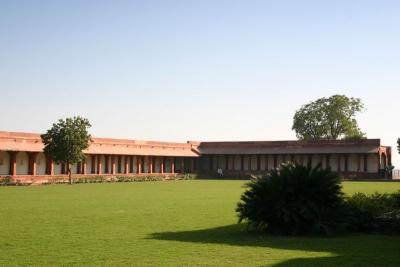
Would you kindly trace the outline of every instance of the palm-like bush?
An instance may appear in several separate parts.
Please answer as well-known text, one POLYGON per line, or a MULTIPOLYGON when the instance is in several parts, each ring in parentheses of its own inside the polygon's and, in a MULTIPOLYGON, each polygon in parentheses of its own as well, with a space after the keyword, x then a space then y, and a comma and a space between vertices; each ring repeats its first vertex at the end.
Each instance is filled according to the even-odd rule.
POLYGON ((306 167, 295 163, 287 163, 272 171, 268 176, 252 181, 247 184, 247 189, 241 197, 241 202, 238 203, 236 210, 239 216, 239 222, 246 221, 255 227, 263 229, 273 233, 294 235, 311 234, 330 234, 342 226, 343 218, 342 214, 344 199, 338 175, 332 172, 328 169, 323 169, 319 166, 312 168, 310 165, 306 167))

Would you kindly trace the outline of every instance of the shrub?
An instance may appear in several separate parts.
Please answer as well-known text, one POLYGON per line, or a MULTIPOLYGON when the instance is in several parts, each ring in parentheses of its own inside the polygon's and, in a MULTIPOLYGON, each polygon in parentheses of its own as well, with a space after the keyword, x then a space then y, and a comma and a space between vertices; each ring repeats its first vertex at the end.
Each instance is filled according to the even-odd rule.
POLYGON ((236 210, 239 216, 239 222, 246 221, 251 225, 259 229, 265 230, 272 233, 293 235, 314 234, 322 234, 326 235, 331 234, 345 226, 345 221, 343 216, 344 198, 341 188, 339 176, 328 169, 322 169, 320 165, 314 168, 293 163, 287 163, 274 170, 268 175, 264 177, 256 179, 247 184, 247 189, 241 197, 241 202, 238 203, 236 210))
POLYGON ((363 232, 390 233, 400 233, 400 191, 392 194, 386 194, 376 193, 369 195, 362 193, 357 193, 346 198, 346 203, 350 213, 351 224, 356 231, 363 232))

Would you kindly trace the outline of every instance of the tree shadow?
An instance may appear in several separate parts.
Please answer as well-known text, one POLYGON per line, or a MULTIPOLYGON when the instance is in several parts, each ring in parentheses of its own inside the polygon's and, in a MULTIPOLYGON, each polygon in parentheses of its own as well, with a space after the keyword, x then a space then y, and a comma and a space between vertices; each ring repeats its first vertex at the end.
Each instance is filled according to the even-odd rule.
POLYGON ((370 235, 351 235, 327 238, 315 237, 291 237, 267 235, 252 231, 248 231, 245 224, 234 224, 225 226, 200 230, 172 232, 153 233, 148 238, 152 239, 172 241, 212 244, 222 244, 234 246, 241 246, 260 247, 289 250, 294 250, 310 252, 327 252, 333 255, 328 257, 304 258, 289 259, 274 266, 362 266, 400 266, 400 236, 370 235))

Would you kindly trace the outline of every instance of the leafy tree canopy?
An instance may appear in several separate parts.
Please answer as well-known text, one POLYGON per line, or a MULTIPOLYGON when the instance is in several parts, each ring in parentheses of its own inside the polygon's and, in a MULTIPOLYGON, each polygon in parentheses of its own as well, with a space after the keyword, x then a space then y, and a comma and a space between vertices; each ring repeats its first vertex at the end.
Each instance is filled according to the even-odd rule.
POLYGON ((334 95, 328 98, 321 98, 302 106, 294 115, 292 128, 296 133, 297 137, 302 140, 339 139, 343 138, 348 139, 360 139, 365 138, 365 134, 359 129, 358 124, 355 118, 356 114, 364 110, 364 106, 359 98, 350 98, 344 95, 334 95))
POLYGON ((79 116, 71 118, 61 119, 56 123, 53 124, 52 128, 47 131, 46 133, 41 135, 42 141, 44 144, 44 153, 52 158, 57 163, 66 164, 70 180, 72 183, 71 176, 70 164, 78 163, 85 159, 83 151, 89 147, 89 143, 91 140, 91 136, 88 132, 88 130, 91 126, 88 120, 79 116))

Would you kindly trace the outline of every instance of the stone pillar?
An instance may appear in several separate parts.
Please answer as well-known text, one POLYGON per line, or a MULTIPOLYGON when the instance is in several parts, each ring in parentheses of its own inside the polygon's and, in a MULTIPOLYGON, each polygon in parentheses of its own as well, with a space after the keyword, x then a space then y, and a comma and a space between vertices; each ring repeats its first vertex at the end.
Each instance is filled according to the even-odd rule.
POLYGON ((66 174, 66 164, 64 163, 60 163, 61 165, 61 174, 66 174))
POLYGON ((142 169, 141 160, 141 156, 137 156, 136 165, 137 163, 137 174, 141 174, 142 169))
POLYGON ((364 172, 367 172, 368 170, 368 154, 364 154, 364 172))
POLYGON ((185 173, 185 171, 184 158, 182 157, 180 161, 181 165, 180 170, 181 168, 181 173, 185 173))
POLYGON ((54 175, 54 163, 52 159, 48 156, 46 156, 46 174, 49 175, 54 175))
POLYGON ((111 174, 114 174, 112 175, 116 174, 116 162, 115 158, 116 156, 114 155, 109 156, 111 157, 111 174))
POLYGON ((96 156, 97 160, 97 174, 102 174, 102 166, 101 155, 98 155, 96 156))
POLYGON ((377 155, 378 163, 378 173, 381 169, 381 157, 379 151, 377 155))
POLYGON ((163 173, 164 173, 165 159, 165 157, 161 157, 160 166, 160 172, 163 173))
POLYGON ((36 172, 37 167, 36 160, 38 153, 36 152, 29 152, 28 155, 28 173, 31 175, 36 175, 37 170, 36 172))
POLYGON ((347 172, 348 172, 348 154, 344 154, 345 164, 344 162, 345 167, 344 165, 344 171, 347 172))
POLYGON ((87 163, 86 158, 82 163, 82 174, 85 174, 86 176, 87 172, 87 163))
POLYGON ((124 162, 125 166, 124 170, 125 168, 124 172, 125 170, 125 174, 129 174, 129 164, 130 158, 129 156, 125 156, 125 160, 124 162))
POLYGON ((265 155, 265 170, 268 171, 269 169, 269 155, 267 155, 269 154, 265 155))
POLYGON ((77 174, 81 174, 82 170, 82 162, 78 162, 76 168, 76 172, 77 174))
POLYGON ((148 169, 148 173, 152 173, 153 169, 152 171, 153 168, 151 167, 153 166, 152 161, 152 157, 150 156, 147 157, 148 162, 146 163, 148 163, 147 167, 148 169))
POLYGON ((110 156, 108 155, 103 156, 105 157, 105 173, 108 174, 110 173, 109 166, 109 160, 110 156))
POLYGON ((252 154, 248 155, 248 171, 252 171, 252 155, 250 155, 252 154))
POLYGON ((256 155, 257 163, 257 171, 260 171, 261 169, 261 164, 260 160, 261 162, 260 155, 258 154, 256 155))
POLYGON ((129 165, 130 169, 129 172, 132 173, 134 172, 134 165, 133 156, 129 156, 130 162, 129 160, 129 165))
POLYGON ((118 173, 122 173, 122 159, 121 155, 118 155, 117 158, 117 171, 118 173))
POLYGON ((164 173, 165 159, 165 157, 161 157, 160 168, 160 172, 163 173, 164 173))
POLYGON ((91 174, 95 174, 96 172, 96 157, 97 159, 96 155, 91 155, 92 159, 91 164, 91 174))
POLYGON ((244 155, 240 155, 241 159, 241 171, 244 171, 244 155))
POLYGON ((361 172, 361 154, 357 154, 357 172, 361 172))
POLYGON ((194 168, 195 168, 194 164, 194 160, 192 157, 190 160, 190 168, 189 172, 192 173, 194 172, 194 168))
POLYGON ((152 158, 152 173, 156 173, 156 158, 158 157, 154 156, 152 158))
POLYGON ((15 176, 17 173, 17 166, 16 157, 18 152, 14 151, 9 151, 10 164, 9 173, 11 176, 15 176))
POLYGON ((330 154, 326 154, 326 159, 325 157, 326 163, 325 169, 326 168, 330 168, 330 154))
POLYGON ((172 156, 171 161, 171 173, 175 173, 175 164, 174 160, 175 160, 172 156))

